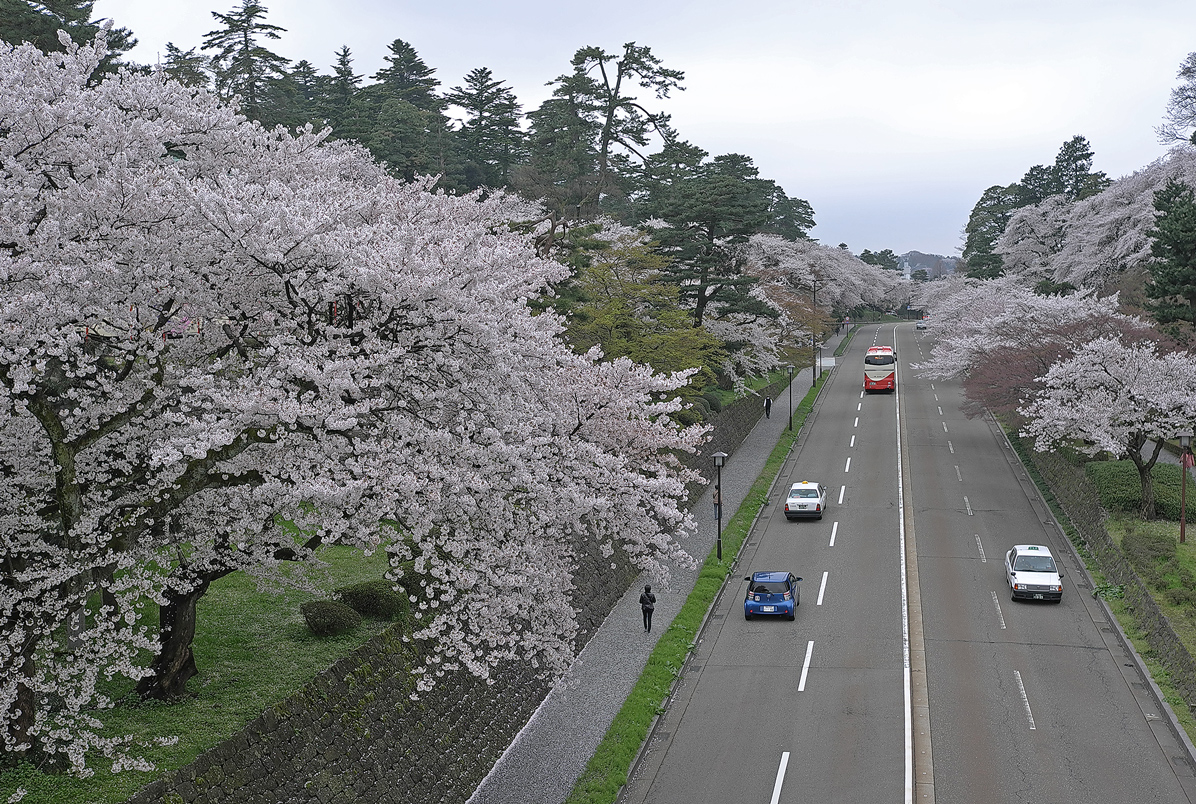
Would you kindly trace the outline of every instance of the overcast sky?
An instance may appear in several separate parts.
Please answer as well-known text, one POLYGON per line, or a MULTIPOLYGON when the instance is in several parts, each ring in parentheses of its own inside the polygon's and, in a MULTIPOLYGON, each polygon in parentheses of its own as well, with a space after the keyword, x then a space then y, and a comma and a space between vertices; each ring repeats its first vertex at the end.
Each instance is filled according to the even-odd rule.
MULTIPOLYGON (((685 72, 685 91, 644 105, 670 113, 680 136, 714 155, 736 151, 751 156, 763 175, 812 205, 817 223, 811 235, 826 245, 848 244, 849 248, 958 254, 968 213, 986 187, 1017 181, 1031 165, 1051 163, 1064 140, 1083 134, 1095 150, 1095 167, 1116 179, 1164 155, 1155 134, 1180 64, 1196 47, 1196 0, 707 0, 612 0, 588 5, 530 0, 264 0, 268 22, 288 29, 280 40, 266 43, 278 54, 329 73, 336 49, 348 44, 358 74, 376 73, 393 39, 409 41, 448 90, 475 67, 486 67, 511 86, 528 112, 548 97, 547 82, 568 71, 573 52, 590 45, 616 52, 626 41, 649 47, 667 67, 685 72)), ((200 46, 204 34, 218 27, 210 12, 239 8, 239 0, 171 2, 160 0, 96 0, 94 15, 131 29, 140 43, 126 58, 154 64, 168 41, 183 49, 200 46)))

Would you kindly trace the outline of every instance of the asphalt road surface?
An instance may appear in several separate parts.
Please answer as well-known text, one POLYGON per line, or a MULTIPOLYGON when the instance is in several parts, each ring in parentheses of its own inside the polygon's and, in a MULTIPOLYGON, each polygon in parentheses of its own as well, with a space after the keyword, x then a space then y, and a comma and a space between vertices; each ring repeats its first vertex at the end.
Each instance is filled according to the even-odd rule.
POLYGON ((1190 802, 1196 798, 1191 760, 1092 591, 996 427, 984 418, 966 419, 958 386, 919 379, 907 366, 929 355, 929 343, 910 325, 861 327, 832 376, 739 560, 735 577, 720 596, 681 679, 619 801, 667 804, 674 802, 1038 802, 1190 802), (1045 543, 1066 566, 1062 603, 1010 602, 1002 556, 1014 543, 1045 543), (763 570, 786 570, 804 578, 796 620, 743 617, 744 576, 763 570), (898 394, 862 395, 862 352, 872 344, 896 345, 899 368, 898 394), (784 491, 800 480, 819 481, 830 487, 828 510, 821 521, 786 521, 783 512, 784 491))

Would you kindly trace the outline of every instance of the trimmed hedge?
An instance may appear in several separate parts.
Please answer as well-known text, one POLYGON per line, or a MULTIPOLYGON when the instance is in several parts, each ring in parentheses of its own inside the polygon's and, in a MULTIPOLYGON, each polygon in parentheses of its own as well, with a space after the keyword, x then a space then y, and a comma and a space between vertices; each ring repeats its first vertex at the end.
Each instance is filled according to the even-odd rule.
MULTIPOLYGON (((1112 461, 1090 461, 1085 464, 1085 472, 1096 486, 1103 504, 1109 511, 1136 514, 1141 507, 1141 480, 1136 466, 1129 460, 1112 461)), ((1159 518, 1179 521, 1180 503, 1182 477, 1179 466, 1158 462, 1151 470, 1154 488, 1156 511, 1159 518)), ((1186 519, 1191 520, 1196 512, 1196 483, 1189 482, 1186 519)))
POLYGON ((381 619, 393 619, 410 610, 406 596, 396 591, 390 582, 383 579, 377 579, 339 588, 334 591, 338 599, 363 616, 381 619))
POLYGON ((301 604, 300 610, 310 630, 315 634, 321 636, 330 636, 349 632, 355 629, 362 621, 362 615, 349 606, 339 601, 323 600, 313 600, 301 604))

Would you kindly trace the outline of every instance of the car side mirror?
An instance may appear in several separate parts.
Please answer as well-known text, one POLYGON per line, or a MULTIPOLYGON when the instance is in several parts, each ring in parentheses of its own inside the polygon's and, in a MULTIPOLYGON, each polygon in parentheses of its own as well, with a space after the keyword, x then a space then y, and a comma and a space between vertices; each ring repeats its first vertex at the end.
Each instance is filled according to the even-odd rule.
POLYGON ((800 582, 804 579, 801 577, 796 577, 795 580, 796 582, 800 582))
POLYGON ((751 580, 750 576, 745 576, 744 580, 750 582, 751 580))

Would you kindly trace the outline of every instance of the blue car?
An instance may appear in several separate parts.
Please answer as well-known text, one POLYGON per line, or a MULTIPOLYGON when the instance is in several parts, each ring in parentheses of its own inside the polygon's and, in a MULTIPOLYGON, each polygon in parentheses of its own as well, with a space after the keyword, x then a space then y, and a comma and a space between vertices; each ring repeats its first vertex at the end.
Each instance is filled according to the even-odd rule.
POLYGON ((749 621, 754 615, 782 615, 791 620, 795 620, 795 610, 799 602, 799 592, 798 583, 803 579, 787 572, 755 572, 745 579, 749 583, 744 604, 744 618, 749 621))

